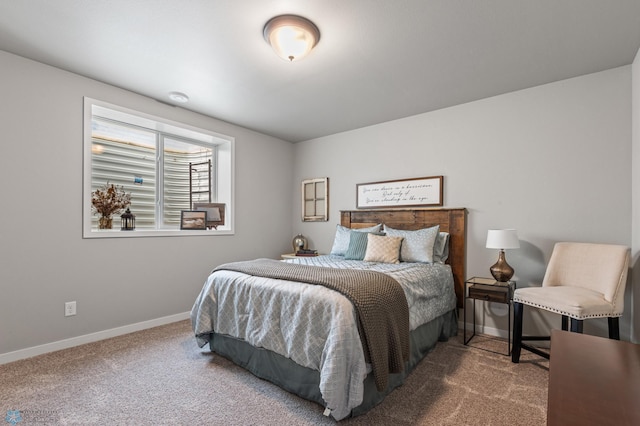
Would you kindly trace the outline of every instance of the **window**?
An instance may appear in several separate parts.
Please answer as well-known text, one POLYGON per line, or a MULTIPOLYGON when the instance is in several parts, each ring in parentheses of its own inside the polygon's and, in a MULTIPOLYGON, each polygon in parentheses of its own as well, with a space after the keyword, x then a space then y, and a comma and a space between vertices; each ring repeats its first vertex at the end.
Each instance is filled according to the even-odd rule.
POLYGON ((233 233, 232 210, 233 138, 90 99, 85 97, 84 189, 83 234, 85 238, 104 237, 168 235, 204 235, 233 233), (99 215, 93 213, 91 206, 91 193, 106 184, 113 184, 124 189, 131 197, 130 211, 135 215, 135 233, 120 232, 120 215, 113 215, 113 230, 98 229, 99 215), (180 230, 181 211, 195 209, 193 205, 204 203, 223 203, 225 224, 206 231, 180 230))

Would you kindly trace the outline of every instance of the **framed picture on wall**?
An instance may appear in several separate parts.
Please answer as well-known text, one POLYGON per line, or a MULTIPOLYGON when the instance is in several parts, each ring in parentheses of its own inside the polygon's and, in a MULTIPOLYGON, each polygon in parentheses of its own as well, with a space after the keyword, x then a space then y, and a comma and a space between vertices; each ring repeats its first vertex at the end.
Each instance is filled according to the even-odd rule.
POLYGON ((302 211, 302 221, 309 222, 328 221, 329 195, 329 188, 328 184, 329 178, 316 178, 303 180, 301 185, 302 211))

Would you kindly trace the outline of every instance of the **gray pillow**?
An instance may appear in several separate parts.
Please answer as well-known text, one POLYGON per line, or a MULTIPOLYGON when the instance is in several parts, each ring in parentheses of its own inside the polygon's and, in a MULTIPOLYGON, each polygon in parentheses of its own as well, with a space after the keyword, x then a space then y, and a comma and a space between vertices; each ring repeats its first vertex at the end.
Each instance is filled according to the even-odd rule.
POLYGON ((435 241, 433 258, 434 262, 439 263, 445 263, 448 258, 449 252, 449 233, 445 232, 439 232, 439 234, 435 241))
POLYGON ((395 236, 404 238, 401 249, 400 258, 402 262, 434 263, 434 247, 436 238, 439 234, 439 225, 431 227, 413 231, 398 230, 385 226, 385 231, 388 236, 395 236))
POLYGON ((345 227, 341 225, 337 225, 336 232, 332 248, 330 252, 331 255, 335 255, 344 256, 348 248, 350 240, 350 232, 379 232, 382 226, 383 225, 379 224, 374 226, 365 228, 353 229, 345 227))

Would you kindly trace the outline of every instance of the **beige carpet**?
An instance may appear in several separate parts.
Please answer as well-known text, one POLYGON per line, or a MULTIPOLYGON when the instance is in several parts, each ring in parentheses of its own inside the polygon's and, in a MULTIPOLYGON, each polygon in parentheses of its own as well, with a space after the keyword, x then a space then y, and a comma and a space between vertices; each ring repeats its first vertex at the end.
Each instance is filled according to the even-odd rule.
MULTIPOLYGON (((321 406, 290 394, 263 380, 259 379, 227 360, 197 347, 187 320, 176 323, 0 366, 0 416, 8 422, 12 417, 19 426, 48 424, 79 425, 311 425, 336 424, 333 420, 322 416, 321 406)), ((459 336, 437 346, 404 383, 368 414, 340 422, 345 425, 544 425, 546 420, 548 361, 524 352, 521 364, 512 364, 507 356, 462 345, 459 336)), ((506 343, 481 336, 473 339, 472 345, 506 352, 506 343)))

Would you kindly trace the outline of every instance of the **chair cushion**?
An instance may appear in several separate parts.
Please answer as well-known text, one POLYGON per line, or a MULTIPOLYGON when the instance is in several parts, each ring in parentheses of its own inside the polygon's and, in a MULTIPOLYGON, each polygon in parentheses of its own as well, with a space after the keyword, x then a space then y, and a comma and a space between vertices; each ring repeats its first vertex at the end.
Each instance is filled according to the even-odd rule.
POLYGON ((581 320, 590 318, 605 317, 617 317, 622 315, 622 310, 623 306, 615 306, 604 298, 603 294, 596 291, 580 287, 566 286, 559 286, 557 287, 533 287, 517 289, 514 293, 513 301, 538 308, 544 309, 576 319, 581 320))

